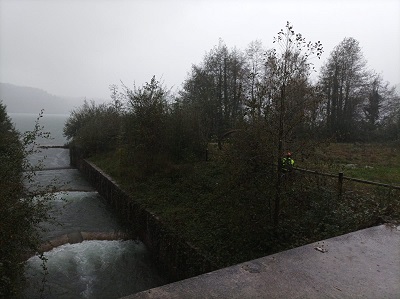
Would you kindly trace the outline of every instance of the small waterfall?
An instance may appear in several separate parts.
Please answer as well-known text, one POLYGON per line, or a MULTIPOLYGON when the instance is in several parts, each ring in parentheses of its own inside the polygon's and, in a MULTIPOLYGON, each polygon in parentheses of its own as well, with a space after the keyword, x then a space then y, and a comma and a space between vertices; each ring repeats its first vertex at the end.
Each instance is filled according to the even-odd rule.
MULTIPOLYGON (((46 266, 48 273, 43 293, 43 298, 117 298, 151 288, 164 283, 151 265, 147 251, 143 243, 131 240, 126 241, 83 241, 82 243, 62 245, 44 254, 47 260, 46 266)), ((26 273, 29 278, 29 284, 26 290, 26 298, 39 298, 43 276, 42 261, 36 256, 27 260, 26 273)))
MULTIPOLYGON (((158 274, 143 243, 135 240, 109 240, 120 234, 123 230, 105 201, 81 175, 78 170, 71 168, 69 164, 69 150, 61 148, 44 148, 40 153, 36 153, 28 158, 34 164, 46 157, 43 164, 43 170, 37 171, 33 181, 26 183, 26 187, 35 190, 41 190, 40 186, 53 185, 61 192, 54 193, 51 203, 51 215, 60 225, 45 223, 41 224, 45 230, 41 236, 44 244, 57 243, 57 247, 47 246, 44 256, 47 261, 44 266, 39 256, 33 256, 27 260, 25 271, 27 282, 25 293, 26 298, 96 298, 117 298, 161 285, 165 282, 158 274), (77 243, 73 242, 67 236, 81 236, 77 243), (46 282, 42 291, 42 281, 45 277, 46 282)), ((22 132, 33 129, 36 115, 14 114, 12 118, 17 128, 22 132)), ((66 117, 47 117, 43 117, 45 128, 58 128, 53 134, 54 140, 64 140, 59 135, 66 117)), ((52 145, 61 145, 53 142, 52 145)))

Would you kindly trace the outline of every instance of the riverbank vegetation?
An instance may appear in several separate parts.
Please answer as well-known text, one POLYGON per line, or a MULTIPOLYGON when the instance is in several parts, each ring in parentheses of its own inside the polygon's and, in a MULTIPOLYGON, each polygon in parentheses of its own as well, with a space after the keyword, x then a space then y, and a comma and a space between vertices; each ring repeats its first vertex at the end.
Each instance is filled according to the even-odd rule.
MULTIPOLYGON (((130 170, 118 163, 118 155, 109 153, 95 156, 89 159, 108 173, 144 207, 155 213, 178 234, 182 236, 216 264, 222 267, 360 229, 388 222, 397 222, 400 218, 400 190, 367 185, 360 183, 344 182, 341 197, 339 194, 337 178, 325 177, 293 171, 285 175, 284 182, 279 226, 275 227, 273 219, 274 207, 273 202, 276 189, 275 182, 269 173, 274 170, 265 165, 260 165, 256 171, 253 167, 245 168, 234 161, 228 149, 214 149, 215 153, 210 151, 210 160, 178 165, 171 169, 140 180, 120 173, 126 173, 130 170)), ((362 147, 379 159, 384 160, 385 154, 377 144, 363 144, 362 147)), ((356 165, 361 170, 368 167, 393 169, 391 165, 367 162, 356 165)), ((316 151, 322 151, 331 147, 346 149, 354 144, 335 144, 320 147, 316 151)), ((319 163, 341 168, 341 163, 336 164, 320 155, 319 163)), ((348 161, 353 162, 369 156, 364 154, 347 155, 348 161)), ((394 151, 393 160, 399 163, 400 154, 395 147, 387 146, 394 151)), ((365 179, 366 177, 353 173, 356 178, 365 179)), ((325 170, 314 163, 314 169, 325 170)), ((299 167, 304 166, 301 161, 297 161, 299 167)), ((399 176, 400 172, 397 167, 395 175, 399 176)), ((349 175, 346 168, 344 174, 349 175)), ((352 168, 348 171, 357 171, 352 168)))
POLYGON ((287 151, 292 151, 296 166, 331 173, 344 172, 360 178, 398 185, 400 156, 400 99, 396 91, 378 75, 368 69, 357 40, 347 37, 336 47, 322 67, 316 82, 310 78, 314 72, 312 60, 321 58, 323 50, 320 42, 308 42, 288 24, 278 34, 274 41, 276 48, 266 50, 259 41, 252 42, 246 50, 230 49, 221 40, 218 45, 206 54, 202 63, 193 66, 180 91, 174 94, 154 77, 141 87, 111 86, 111 101, 107 104, 97 105, 88 102, 72 112, 63 131, 74 149, 84 158, 89 158, 120 183, 142 205, 155 213, 181 235, 221 267, 275 252, 381 223, 400 220, 400 190, 361 184, 346 180, 338 186, 338 178, 286 168, 281 161, 287 151))
POLYGON ((47 213, 49 208, 48 203, 52 195, 49 193, 51 186, 41 189, 40 193, 36 191, 38 186, 32 186, 31 190, 26 189, 24 183, 32 183, 36 172, 40 169, 40 165, 32 165, 27 157, 37 151, 36 137, 45 137, 49 134, 43 132, 39 124, 40 114, 33 130, 22 134, 16 131, 6 111, 6 107, 0 101, 0 216, 0 298, 19 298, 24 287, 24 258, 28 253, 37 252, 40 244, 39 227, 40 222, 50 220, 47 213))
POLYGON ((17 284, 15 283, 20 277, 22 270, 20 269, 18 251, 19 243, 17 237, 19 233, 23 232, 23 227, 21 227, 19 221, 24 217, 18 217, 23 211, 19 211, 18 207, 18 200, 22 190, 21 176, 23 159, 22 146, 19 140, 18 134, 15 130, 6 112, 6 108, 0 102, 0 161, 1 165, 0 170, 0 197, 1 201, 0 206, 1 211, 0 250, 0 272, 1 276, 0 291, 0 295, 6 297, 11 297, 11 295, 16 293, 17 284))

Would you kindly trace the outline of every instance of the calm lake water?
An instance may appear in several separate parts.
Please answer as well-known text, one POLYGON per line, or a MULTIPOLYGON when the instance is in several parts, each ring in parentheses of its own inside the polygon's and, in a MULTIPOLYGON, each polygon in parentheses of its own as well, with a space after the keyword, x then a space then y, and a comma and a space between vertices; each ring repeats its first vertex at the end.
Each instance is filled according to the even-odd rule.
MULTIPOLYGON (((39 123, 43 128, 43 132, 50 132, 51 139, 38 139, 39 144, 44 145, 64 145, 67 141, 63 134, 63 128, 65 123, 69 116, 69 114, 44 114, 42 118, 39 119, 39 123)), ((17 113, 8 113, 13 122, 16 128, 20 133, 24 133, 26 131, 33 131, 35 124, 35 120, 38 118, 39 114, 17 113)))
MULTIPOLYGON (((74 244, 66 244, 55 248, 45 254, 47 261, 46 266, 48 271, 43 293, 41 290, 44 273, 41 260, 37 257, 30 258, 26 263, 25 272, 27 279, 27 285, 25 291, 26 298, 98 298, 118 298, 164 284, 165 280, 159 276, 146 248, 142 242, 135 240, 123 240, 109 241, 92 240, 74 244)), ((63 235, 76 232, 117 232, 123 230, 105 201, 88 183, 76 169, 71 169, 69 165, 69 153, 67 149, 52 148, 44 149, 40 153, 30 156, 29 160, 33 163, 46 156, 43 170, 37 172, 34 180, 26 187, 39 189, 51 183, 65 192, 57 192, 51 202, 52 207, 51 214, 60 225, 43 223, 42 227, 47 229, 42 235, 43 241, 53 240, 63 235)), ((39 140, 40 145, 62 145, 66 143, 66 139, 62 135, 62 130, 68 115, 44 115, 40 120, 40 124, 44 126, 44 131, 49 131, 53 139, 47 140, 39 140)), ((21 133, 33 130, 37 115, 31 114, 14 113, 9 114, 16 127, 21 133)))

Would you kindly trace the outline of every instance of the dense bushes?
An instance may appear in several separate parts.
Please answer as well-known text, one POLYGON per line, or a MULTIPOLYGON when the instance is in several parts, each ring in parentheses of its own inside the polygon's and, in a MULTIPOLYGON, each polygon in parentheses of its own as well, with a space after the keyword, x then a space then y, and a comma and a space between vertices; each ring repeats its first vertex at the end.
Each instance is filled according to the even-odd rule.
POLYGON ((69 140, 73 139, 74 145, 82 149, 85 155, 89 155, 113 149, 115 149, 117 142, 117 137, 119 133, 120 121, 121 121, 119 113, 114 107, 103 104, 97 105, 93 102, 87 102, 86 99, 83 105, 77 109, 72 111, 70 116, 64 127, 64 134, 67 138, 69 140))
POLYGON ((19 264, 20 243, 21 239, 19 235, 24 228, 20 222, 24 217, 25 212, 19 201, 22 191, 22 182, 23 151, 19 136, 7 115, 5 106, 0 101, 0 215, 0 276, 0 296, 10 296, 17 293, 18 283, 16 283, 21 277, 21 267, 19 264))
POLYGON ((125 86, 123 91, 119 93, 114 85, 112 97, 114 101, 110 103, 97 105, 93 102, 89 103, 85 101, 83 106, 72 112, 64 127, 64 135, 71 140, 71 144, 82 152, 85 157, 110 151, 116 151, 120 163, 124 164, 125 171, 139 179, 158 172, 162 172, 172 164, 198 159, 205 156, 206 142, 198 141, 198 128, 196 123, 182 111, 179 104, 171 105, 169 91, 158 81, 153 77, 149 83, 145 83, 142 87, 130 89, 125 86), (117 98, 119 105, 115 105, 117 98))

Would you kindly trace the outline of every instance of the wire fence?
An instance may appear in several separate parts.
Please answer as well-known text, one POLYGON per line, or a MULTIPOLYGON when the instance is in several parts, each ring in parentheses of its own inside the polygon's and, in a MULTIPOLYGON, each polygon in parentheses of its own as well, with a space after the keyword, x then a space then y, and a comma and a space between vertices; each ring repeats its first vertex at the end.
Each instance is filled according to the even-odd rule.
MULTIPOLYGON (((298 192, 293 192, 292 195, 298 193, 305 195, 309 198, 316 200, 320 199, 318 208, 327 211, 340 211, 341 215, 346 217, 357 218, 360 223, 367 223, 372 221, 385 222, 395 220, 400 214, 400 186, 354 178, 345 176, 342 171, 337 174, 333 174, 298 168, 293 168, 292 174, 294 178, 288 178, 289 182, 291 179, 296 186, 298 192), (301 173, 301 179, 297 176, 301 173)), ((299 209, 303 211, 308 209, 302 209, 298 204, 295 208, 299 209)), ((291 197, 296 198, 296 195, 291 197)))
POLYGON ((344 233, 365 227, 373 226, 378 224, 395 222, 400 220, 400 186, 387 184, 348 177, 341 173, 334 174, 299 168, 292 168, 292 170, 285 173, 282 181, 283 185, 281 207, 281 222, 288 226, 290 230, 300 235, 326 234, 327 237, 331 233, 335 234, 344 233))
MULTIPOLYGON (((314 175, 319 176, 329 177, 332 178, 336 178, 337 182, 337 190, 338 196, 340 199, 343 195, 345 191, 344 187, 346 181, 351 182, 380 187, 386 188, 390 190, 400 190, 400 186, 387 184, 383 183, 370 181, 361 179, 354 178, 345 176, 343 172, 339 172, 338 174, 333 174, 327 173, 311 170, 301 168, 297 168, 293 167, 293 170, 296 171, 300 172, 314 175)), ((355 186, 353 183, 353 187, 355 186)))

